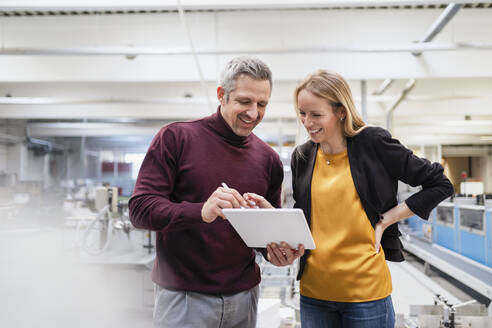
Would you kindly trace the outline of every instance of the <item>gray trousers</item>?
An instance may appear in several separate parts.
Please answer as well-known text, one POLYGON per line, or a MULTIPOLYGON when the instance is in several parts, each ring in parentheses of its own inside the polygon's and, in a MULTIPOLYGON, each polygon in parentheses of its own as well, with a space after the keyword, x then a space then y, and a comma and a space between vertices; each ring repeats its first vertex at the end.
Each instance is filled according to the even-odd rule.
POLYGON ((192 292, 169 290, 156 285, 155 292, 155 302, 153 320, 153 328, 193 328, 197 327, 204 328, 256 328, 258 296, 259 296, 259 285, 253 288, 233 295, 211 295, 192 292))

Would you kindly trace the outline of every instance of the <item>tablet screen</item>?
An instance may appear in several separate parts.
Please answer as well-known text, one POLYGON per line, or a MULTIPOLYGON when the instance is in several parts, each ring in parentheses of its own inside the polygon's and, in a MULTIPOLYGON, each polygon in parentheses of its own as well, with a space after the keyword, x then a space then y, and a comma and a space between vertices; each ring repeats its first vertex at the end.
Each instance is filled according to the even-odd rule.
POLYGON ((303 244, 306 249, 315 249, 315 244, 305 218, 303 211, 300 209, 222 209, 223 213, 241 237, 248 247, 259 248, 265 248, 267 244, 274 242, 279 243, 283 241, 289 244, 291 248, 297 248, 298 244, 303 244))

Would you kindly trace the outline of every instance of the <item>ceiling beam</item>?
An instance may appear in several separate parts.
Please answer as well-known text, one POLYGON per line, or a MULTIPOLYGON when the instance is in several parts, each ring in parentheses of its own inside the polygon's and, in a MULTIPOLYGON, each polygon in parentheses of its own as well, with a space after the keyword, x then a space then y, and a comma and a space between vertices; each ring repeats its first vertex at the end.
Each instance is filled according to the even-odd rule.
POLYGON ((256 55, 261 54, 266 55, 305 54, 340 53, 412 53, 452 51, 483 50, 492 50, 492 43, 482 42, 454 42, 452 43, 414 43, 386 45, 360 46, 328 46, 277 48, 258 48, 254 49, 248 48, 228 49, 199 49, 191 50, 184 48, 180 49, 121 47, 85 47, 63 48, 59 47, 51 48, 23 47, 4 47, 0 48, 0 55, 7 56, 122 56, 132 60, 137 56, 179 56, 202 55, 256 55))
MULTIPOLYGON (((475 50, 462 52, 431 52, 422 57, 415 57, 406 53, 351 53, 301 54, 285 56, 279 55, 263 55, 259 57, 270 66, 276 81, 296 81, 303 76, 322 67, 337 71, 347 79, 378 79, 391 78, 395 79, 408 78, 424 79, 433 78, 492 77, 492 67, 488 58, 492 58, 492 50, 475 50)), ((171 82, 183 81, 181 82, 200 81, 191 56, 173 56, 167 57, 145 56, 132 61, 127 60, 122 57, 65 57, 61 58, 54 56, 37 57, 29 56, 0 56, 0 81, 5 82, 171 82)), ((216 82, 218 66, 223 67, 230 57, 200 56, 200 61, 204 71, 204 80, 216 82)))
MULTIPOLYGON (((438 0, 334 0, 303 1, 301 0, 280 1, 274 0, 238 0, 234 1, 226 0, 182 0, 182 7, 186 10, 243 10, 266 9, 288 9, 311 8, 349 8, 382 7, 426 6, 431 5, 435 6, 446 5, 452 1, 438 0)), ((87 0, 71 0, 68 5, 66 0, 3 0, 0 10, 19 11, 41 10, 54 11, 71 11, 75 10, 88 11, 104 11, 115 12, 123 10, 133 11, 146 10, 177 10, 177 5, 175 0, 87 0)), ((452 2, 459 3, 467 3, 472 4, 487 3, 490 1, 484 0, 473 0, 463 1, 459 0, 452 2)))

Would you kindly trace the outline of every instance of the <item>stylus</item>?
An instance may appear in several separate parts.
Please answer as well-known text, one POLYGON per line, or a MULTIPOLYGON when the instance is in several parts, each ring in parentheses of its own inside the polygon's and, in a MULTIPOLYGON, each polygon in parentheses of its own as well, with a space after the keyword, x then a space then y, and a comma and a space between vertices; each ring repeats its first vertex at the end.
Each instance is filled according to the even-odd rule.
MULTIPOLYGON (((230 190, 230 189, 225 182, 222 182, 221 184, 224 189, 229 190, 230 190)), ((253 206, 257 206, 255 202, 250 200, 246 200, 249 204, 253 206)))

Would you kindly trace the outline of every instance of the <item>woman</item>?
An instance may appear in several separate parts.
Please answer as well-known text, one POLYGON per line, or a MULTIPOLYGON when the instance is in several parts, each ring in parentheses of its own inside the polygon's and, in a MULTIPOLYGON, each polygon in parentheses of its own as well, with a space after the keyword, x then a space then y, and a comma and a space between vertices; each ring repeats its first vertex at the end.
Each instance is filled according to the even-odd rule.
MULTIPOLYGON (((390 294, 392 290, 391 277, 386 261, 403 261, 402 246, 399 239, 400 233, 396 223, 415 214, 426 220, 435 206, 453 193, 452 185, 444 175, 442 166, 417 157, 382 128, 366 126, 355 107, 350 89, 345 79, 336 73, 320 70, 310 75, 296 88, 294 96, 298 117, 308 132, 310 140, 294 149, 291 162, 295 207, 303 209, 317 247, 315 250, 305 252, 301 258, 299 272, 301 300, 301 322, 303 328, 334 327, 394 327, 394 312, 390 294), (423 189, 398 205, 397 200, 397 187, 398 179, 413 186, 421 185, 423 189)), ((268 245, 268 257, 274 265, 288 265, 304 249, 291 250, 283 245, 268 245)), ((262 207, 267 205, 264 200, 254 195, 245 195, 256 201, 262 207)))

